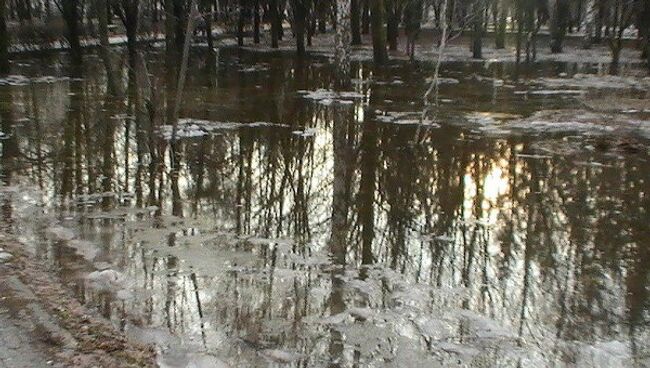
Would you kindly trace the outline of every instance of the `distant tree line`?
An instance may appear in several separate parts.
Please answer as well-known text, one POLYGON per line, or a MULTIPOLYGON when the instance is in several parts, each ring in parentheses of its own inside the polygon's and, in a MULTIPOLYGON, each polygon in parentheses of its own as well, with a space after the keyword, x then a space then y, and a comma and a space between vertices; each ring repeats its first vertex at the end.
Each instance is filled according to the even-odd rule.
MULTIPOLYGON (((250 36, 255 44, 262 42, 263 29, 267 29, 269 47, 278 48, 282 40, 289 36, 283 25, 288 24, 298 55, 303 56, 316 34, 329 32, 338 28, 336 9, 349 9, 350 44, 359 46, 363 41, 363 35, 367 34, 372 41, 375 63, 385 63, 388 59, 387 50, 398 50, 401 29, 406 33, 408 54, 414 55, 414 42, 424 22, 435 29, 440 29, 444 16, 448 38, 463 32, 471 36, 471 50, 473 58, 481 58, 485 35, 489 31, 494 34, 494 46, 498 49, 506 47, 506 34, 513 34, 517 59, 534 60, 537 53, 537 39, 543 26, 550 32, 550 52, 561 53, 567 33, 579 31, 585 35, 584 47, 604 43, 612 50, 612 73, 616 73, 627 30, 634 26, 638 32, 638 45, 643 51, 643 57, 650 61, 650 0, 350 0, 349 6, 339 7, 336 3, 347 0, 195 0, 201 16, 194 28, 207 38, 209 46, 213 47, 213 32, 215 23, 236 34, 238 45, 245 45, 245 36, 250 36)), ((186 0, 0 0, 0 69, 7 71, 8 65, 7 56, 12 30, 30 26, 43 33, 61 23, 62 33, 75 59, 80 59, 84 40, 91 39, 107 42, 106 37, 111 28, 119 25, 121 33, 126 36, 128 53, 132 58, 136 53, 138 38, 145 34, 164 34, 167 41, 176 44, 176 54, 181 51, 192 1, 186 0)))

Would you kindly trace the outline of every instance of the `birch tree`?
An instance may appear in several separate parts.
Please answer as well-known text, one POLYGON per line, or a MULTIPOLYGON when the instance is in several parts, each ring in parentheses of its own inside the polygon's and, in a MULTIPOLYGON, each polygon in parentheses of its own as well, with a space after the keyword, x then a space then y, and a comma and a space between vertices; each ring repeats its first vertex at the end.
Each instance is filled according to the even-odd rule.
POLYGON ((335 48, 335 57, 337 72, 336 81, 337 87, 341 88, 346 87, 349 83, 350 56, 351 34, 351 0, 336 0, 336 10, 337 26, 335 38, 336 43, 335 48))

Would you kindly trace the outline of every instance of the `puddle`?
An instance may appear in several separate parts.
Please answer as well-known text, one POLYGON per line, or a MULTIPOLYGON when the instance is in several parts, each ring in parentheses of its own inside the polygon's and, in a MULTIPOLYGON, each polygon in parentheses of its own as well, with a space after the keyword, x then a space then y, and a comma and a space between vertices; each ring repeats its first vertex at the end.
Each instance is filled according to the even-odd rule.
MULTIPOLYGON (((139 79, 131 81, 140 91, 117 101, 106 96, 103 73, 96 65, 86 65, 79 78, 35 84, 38 76, 54 74, 47 62, 23 62, 22 77, 0 86, 0 106, 2 161, 1 212, 34 255, 54 268, 80 299, 133 338, 157 344, 162 366, 332 367, 385 366, 624 366, 649 363, 649 319, 648 151, 642 148, 633 153, 618 149, 626 136, 615 136, 607 148, 592 135, 601 128, 564 126, 582 95, 583 87, 562 84, 554 94, 530 89, 529 81, 517 79, 511 64, 450 63, 442 70, 441 104, 422 118, 422 99, 431 70, 405 63, 386 72, 355 61, 353 89, 342 93, 331 90, 332 67, 317 60, 301 65, 288 58, 223 50, 215 77, 198 68, 190 72, 179 127, 179 173, 171 173, 168 146, 171 128, 152 125, 146 83, 139 79), (530 124, 551 110, 563 110, 548 123, 530 124), (219 87, 206 87, 215 78, 219 87)), ((549 63, 529 77, 534 80, 582 70, 576 65, 549 63)), ((639 111, 616 119, 640 121, 639 111)), ((152 60, 151 75, 165 74, 152 60)))

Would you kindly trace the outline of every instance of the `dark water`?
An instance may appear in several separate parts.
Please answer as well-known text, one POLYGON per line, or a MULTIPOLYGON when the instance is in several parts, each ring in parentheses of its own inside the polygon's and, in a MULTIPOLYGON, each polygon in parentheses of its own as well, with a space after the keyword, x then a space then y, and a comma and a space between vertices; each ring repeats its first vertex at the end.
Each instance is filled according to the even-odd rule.
POLYGON ((217 366, 216 359, 231 366, 358 367, 481 366, 641 366, 650 364, 650 222, 648 194, 650 166, 647 154, 579 150, 561 154, 540 150, 541 143, 589 142, 590 137, 485 137, 468 126, 468 114, 528 116, 538 110, 570 108, 578 104, 574 95, 526 95, 526 78, 589 71, 589 66, 543 63, 521 70, 502 64, 449 64, 442 75, 459 81, 442 85, 440 107, 428 115, 441 125, 417 124, 431 67, 399 63, 379 71, 366 64, 354 64, 354 95, 345 103, 310 100, 297 91, 329 88, 333 70, 325 58, 299 63, 288 57, 261 56, 222 49, 216 73, 208 73, 205 57, 194 55, 180 116, 200 121, 191 129, 181 123, 179 175, 170 172, 169 146, 158 124, 164 117, 161 55, 152 55, 130 75, 126 66, 121 69, 127 90, 124 98, 108 98, 102 64, 90 55, 80 70, 58 58, 22 61, 16 72, 29 77, 57 76, 49 80, 28 80, 1 87, 2 176, 9 189, 3 193, 3 216, 42 260, 53 266, 81 299, 135 338, 159 342, 165 364, 217 366), (123 274, 117 282, 86 280, 87 273, 110 268, 123 274), (73 231, 76 239, 64 241, 61 226, 73 231))

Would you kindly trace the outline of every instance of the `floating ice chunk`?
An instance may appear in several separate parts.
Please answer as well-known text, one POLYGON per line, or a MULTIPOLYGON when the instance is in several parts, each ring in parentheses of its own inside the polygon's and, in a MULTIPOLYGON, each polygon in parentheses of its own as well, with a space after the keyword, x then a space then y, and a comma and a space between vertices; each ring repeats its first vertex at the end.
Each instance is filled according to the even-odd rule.
POLYGON ((454 353, 466 358, 469 358, 480 354, 479 350, 468 345, 463 345, 455 343, 449 342, 440 342, 435 346, 445 351, 450 353, 454 353))
POLYGON ((130 291, 124 289, 117 291, 117 293, 115 295, 117 299, 123 300, 127 300, 131 298, 132 297, 132 293, 130 291))
POLYGON ((313 128, 307 128, 309 129, 301 130, 303 131, 299 130, 293 131, 292 134, 297 135, 303 137, 308 137, 315 136, 317 132, 317 129, 313 128))
MULTIPOLYGON (((222 122, 184 118, 179 120, 177 124, 176 137, 179 138, 186 138, 199 137, 209 135, 218 131, 227 130, 233 130, 239 128, 242 124, 231 122, 222 122)), ((160 132, 163 137, 168 140, 172 138, 173 131, 173 127, 169 125, 160 126, 160 132)))
POLYGON ((366 320, 371 319, 376 313, 377 312, 370 308, 353 307, 348 310, 348 313, 352 316, 356 318, 358 318, 366 320))
POLYGON ((22 86, 27 85, 30 83, 30 79, 27 77, 20 75, 10 75, 4 78, 0 78, 0 86, 22 86))
POLYGON ((44 76, 31 78, 21 75, 10 75, 4 78, 0 78, 0 86, 8 85, 9 86, 23 86, 27 85, 31 83, 47 83, 49 84, 61 81, 66 81, 70 79, 66 77, 44 76))
POLYGON ((58 225, 50 227, 46 231, 46 236, 50 239, 56 241, 69 241, 75 238, 75 235, 73 231, 67 228, 58 225))
POLYGON ((320 319, 318 322, 322 324, 329 325, 335 325, 340 324, 346 321, 350 315, 348 312, 342 312, 337 314, 328 316, 320 319))
MULTIPOLYGON (((438 84, 448 84, 453 85, 458 84, 461 82, 457 79, 453 78, 439 77, 438 80, 438 84)), ((430 77, 429 77, 425 79, 425 82, 429 84, 433 82, 434 78, 430 77)))
POLYGON ((581 90, 534 90, 532 91, 525 91, 529 94, 534 95, 544 95, 546 96, 551 95, 580 95, 585 93, 585 91, 581 90))
POLYGON ((12 254, 5 252, 0 252, 0 263, 3 263, 8 261, 13 257, 12 254))
POLYGON ((269 67, 264 65, 255 65, 253 66, 240 68, 239 71, 245 73, 260 72, 269 70, 269 67))
POLYGON ((293 352, 283 350, 275 349, 266 349, 259 352, 262 356, 270 360, 280 363, 290 363, 303 358, 304 355, 293 352))
POLYGON ((414 320, 413 322, 418 329, 420 334, 426 337, 430 338, 434 340, 441 340, 453 337, 454 335, 453 330, 450 325, 446 322, 440 319, 434 318, 430 318, 426 316, 421 316, 414 320))
POLYGON ((98 291, 106 291, 121 290, 125 284, 126 279, 120 272, 110 269, 106 270, 92 272, 86 276, 87 285, 91 288, 98 291))
POLYGON ((465 115, 466 119, 470 122, 474 124, 485 126, 497 124, 498 122, 508 120, 515 119, 520 117, 519 115, 506 113, 494 112, 472 112, 465 115))
POLYGON ((444 235, 439 235, 441 236, 436 236, 435 239, 436 240, 443 242, 453 242, 454 240, 454 238, 450 236, 444 235))
POLYGON ((68 244, 76 249, 77 253, 81 255, 86 259, 92 261, 96 257, 100 250, 91 242, 83 240, 75 239, 71 239, 68 244))
POLYGON ((519 158, 538 159, 549 159, 553 157, 547 155, 531 154, 527 154, 517 153, 515 156, 519 158))
POLYGON ((297 92, 304 98, 326 105, 330 105, 336 103, 345 104, 349 104, 355 100, 361 99, 365 98, 363 94, 356 92, 348 91, 340 92, 329 90, 323 89, 319 89, 314 91, 301 90, 297 92))
POLYGON ((211 355, 205 354, 192 354, 186 367, 189 368, 229 368, 230 366, 218 358, 211 355))
POLYGON ((257 121, 259 122, 245 123, 241 124, 241 128, 247 128, 266 127, 281 127, 285 128, 290 126, 288 125, 269 122, 257 121))

